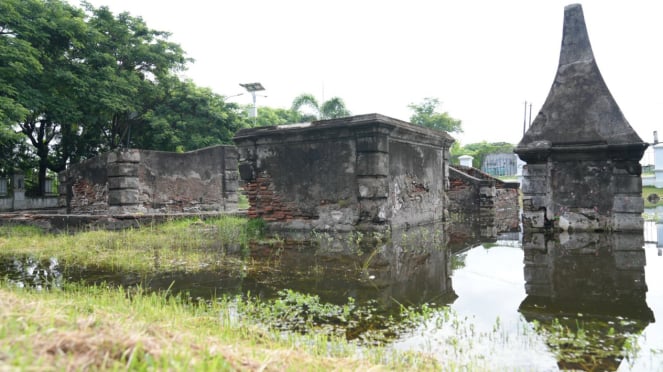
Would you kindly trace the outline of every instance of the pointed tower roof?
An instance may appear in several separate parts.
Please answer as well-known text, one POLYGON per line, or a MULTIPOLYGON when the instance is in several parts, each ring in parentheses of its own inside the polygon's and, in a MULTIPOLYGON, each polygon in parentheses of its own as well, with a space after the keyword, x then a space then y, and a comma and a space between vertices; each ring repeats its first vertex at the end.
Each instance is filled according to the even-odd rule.
POLYGON ((524 159, 538 152, 565 148, 594 147, 633 145, 643 151, 647 146, 628 123, 611 94, 600 73, 593 54, 584 19, 581 4, 573 4, 565 7, 563 33, 558 69, 548 96, 542 108, 518 145, 515 151, 524 159))

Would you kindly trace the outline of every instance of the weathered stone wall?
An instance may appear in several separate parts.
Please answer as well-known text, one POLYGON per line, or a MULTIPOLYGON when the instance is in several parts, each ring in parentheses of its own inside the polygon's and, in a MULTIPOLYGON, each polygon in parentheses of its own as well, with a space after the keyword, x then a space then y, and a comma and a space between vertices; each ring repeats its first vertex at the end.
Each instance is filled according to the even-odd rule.
POLYGON ((18 201, 12 197, 0 197, 0 211, 36 210, 50 210, 57 209, 59 204, 57 196, 46 196, 42 197, 26 197, 22 200, 18 201))
POLYGON ((445 215, 448 150, 453 139, 446 134, 375 114, 302 124, 241 130, 235 138, 240 156, 240 174, 245 184, 250 205, 249 216, 265 218, 274 229, 297 229, 348 230, 364 227, 411 225, 443 220, 445 215))
POLYGON ((109 154, 105 153, 71 166, 66 171, 59 173, 59 192, 60 196, 59 205, 66 208, 69 213, 86 214, 99 214, 108 212, 108 171, 107 167, 109 154))
POLYGON ((412 143, 393 138, 389 143, 389 194, 391 209, 390 218, 393 225, 398 226, 415 225, 432 221, 439 221, 444 219, 448 202, 445 189, 448 182, 448 151, 442 148, 412 143))
POLYGON ((483 225, 495 226, 498 231, 512 231, 518 229, 519 221, 519 183, 504 182, 472 167, 455 166, 450 168, 449 179, 450 185, 448 193, 449 197, 449 212, 453 221, 465 221, 469 219, 476 221, 483 225))
POLYGON ((519 202, 520 196, 520 185, 517 183, 496 183, 496 192, 494 201, 495 217, 495 225, 498 231, 502 232, 519 230, 520 220, 520 206, 519 202))
POLYGON ((138 176, 139 204, 152 211, 165 213, 180 212, 196 212, 232 210, 237 209, 237 157, 235 148, 231 146, 216 146, 185 153, 178 153, 147 151, 141 151, 140 161, 138 167, 138 176))
POLYGON ((233 210, 237 208, 237 186, 238 182, 236 149, 231 146, 215 146, 186 153, 174 153, 144 150, 122 150, 103 154, 73 166, 60 174, 60 205, 67 208, 68 213, 93 214, 158 213, 192 213, 199 212, 233 210))
MULTIPOLYGON (((460 170, 460 167, 450 167, 449 182, 450 186, 448 191, 449 203, 448 210, 452 220, 456 221, 462 219, 462 216, 477 216, 480 210, 479 193, 483 180, 460 170)), ((461 168, 466 169, 467 167, 461 168)))
POLYGON ((642 198, 642 183, 640 175, 641 169, 637 160, 622 161, 618 160, 610 160, 607 156, 601 160, 585 159, 576 154, 573 160, 556 157, 551 157, 549 161, 543 164, 528 164, 523 169, 523 224, 533 229, 540 229, 548 227, 564 230, 596 231, 600 230, 629 231, 642 229, 642 214, 644 210, 644 202, 642 198))

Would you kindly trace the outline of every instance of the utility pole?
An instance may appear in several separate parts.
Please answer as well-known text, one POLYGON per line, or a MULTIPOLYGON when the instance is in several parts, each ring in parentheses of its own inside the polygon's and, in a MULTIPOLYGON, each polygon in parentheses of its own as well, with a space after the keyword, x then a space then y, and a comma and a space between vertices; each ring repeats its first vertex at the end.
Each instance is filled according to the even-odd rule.
POLYGON ((532 104, 530 101, 529 108, 529 123, 528 127, 531 126, 532 120, 532 104))
POLYGON ((523 136, 524 136, 526 132, 527 118, 527 101, 525 101, 524 104, 524 113, 523 130, 523 136))

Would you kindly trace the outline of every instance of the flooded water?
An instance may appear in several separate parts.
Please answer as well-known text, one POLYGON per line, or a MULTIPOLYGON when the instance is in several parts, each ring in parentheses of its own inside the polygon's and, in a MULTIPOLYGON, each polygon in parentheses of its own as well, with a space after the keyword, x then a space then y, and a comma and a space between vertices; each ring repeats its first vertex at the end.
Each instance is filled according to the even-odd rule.
MULTIPOLYGON (((663 325, 655 320, 663 318, 663 244, 658 243, 657 223, 647 221, 644 234, 564 234, 552 236, 537 234, 521 237, 518 233, 498 234, 489 228, 460 225, 443 233, 433 228, 394 231, 388 236, 350 234, 342 237, 316 234, 306 243, 253 244, 250 249, 228 248, 210 259, 227 261, 223 270, 167 272, 153 275, 107 272, 94 268, 67 267, 55 257, 46 262, 36 262, 28 258, 12 258, 0 262, 0 274, 20 285, 38 287, 61 286, 64 281, 106 282, 126 286, 140 285, 151 290, 167 289, 186 292, 193 298, 248 294, 265 301, 279 297, 283 289, 319 296, 320 302, 344 305, 350 297, 360 306, 372 306, 379 314, 395 314, 404 306, 429 309, 429 316, 391 333, 388 344, 395 349, 421 351, 440 359, 466 360, 469 370, 474 366, 494 369, 552 371, 557 369, 648 371, 663 370, 663 325)), ((357 338, 363 330, 347 334, 357 338)), ((159 266, 159 257, 155 254, 154 265, 159 266)))

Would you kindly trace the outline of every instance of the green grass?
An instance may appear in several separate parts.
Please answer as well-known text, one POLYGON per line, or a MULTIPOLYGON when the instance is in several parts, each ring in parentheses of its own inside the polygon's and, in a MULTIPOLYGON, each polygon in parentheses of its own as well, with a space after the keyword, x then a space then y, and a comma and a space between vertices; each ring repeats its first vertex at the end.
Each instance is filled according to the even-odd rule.
POLYGON ((370 370, 397 369, 439 370, 438 364, 429 357, 414 353, 401 353, 378 347, 359 348, 344 338, 315 333, 303 334, 291 333, 286 336, 238 315, 235 302, 228 299, 208 302, 190 303, 181 296, 98 286, 67 285, 63 290, 37 291, 11 287, 5 282, 0 282, 0 370, 222 370, 370 370))
POLYGON ((249 220, 237 217, 222 217, 203 221, 198 219, 184 219, 132 229, 117 231, 96 230, 70 234, 53 234, 45 233, 36 228, 21 226, 0 226, 0 257, 30 256, 38 260, 45 260, 56 256, 61 262, 71 265, 95 266, 114 271, 146 272, 180 270, 195 271, 205 267, 210 270, 209 265, 219 261, 214 256, 221 254, 229 247, 245 247, 251 239, 259 238, 264 228, 264 223, 260 220, 249 220))

